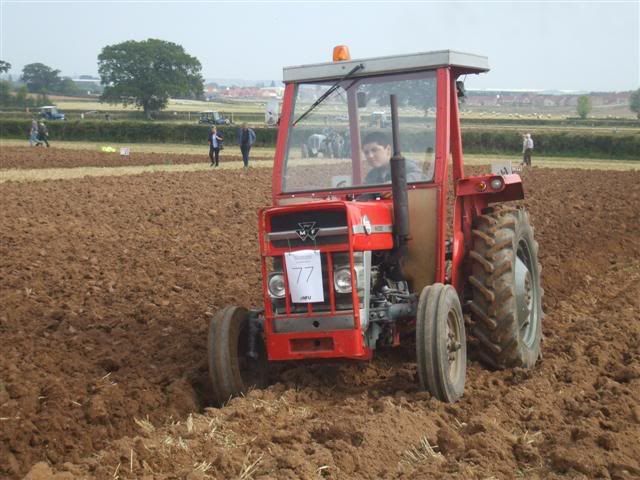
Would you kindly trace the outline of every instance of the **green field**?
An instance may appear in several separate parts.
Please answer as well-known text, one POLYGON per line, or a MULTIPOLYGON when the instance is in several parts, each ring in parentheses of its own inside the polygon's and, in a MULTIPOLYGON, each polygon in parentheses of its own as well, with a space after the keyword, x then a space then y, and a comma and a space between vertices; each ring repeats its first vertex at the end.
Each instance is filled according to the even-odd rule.
MULTIPOLYGON (((264 114, 264 109, 266 102, 245 101, 213 102, 190 100, 186 100, 170 99, 167 107, 163 112, 190 112, 194 113, 206 110, 213 110, 236 113, 257 113, 264 114)), ((121 105, 117 105, 99 102, 98 99, 86 98, 66 97, 50 96, 51 101, 61 110, 86 111, 133 112, 142 110, 133 106, 124 107, 121 105)))

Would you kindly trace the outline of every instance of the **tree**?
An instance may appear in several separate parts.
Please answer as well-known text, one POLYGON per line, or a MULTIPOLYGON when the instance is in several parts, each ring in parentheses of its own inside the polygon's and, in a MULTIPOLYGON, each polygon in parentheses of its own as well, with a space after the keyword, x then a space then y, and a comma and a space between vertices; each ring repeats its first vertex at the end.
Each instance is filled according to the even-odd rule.
POLYGON ((10 82, 4 80, 0 80, 0 105, 5 106, 9 106, 13 99, 11 93, 11 87, 10 82))
POLYGON ((639 120, 640 118, 640 88, 630 94, 630 105, 629 107, 632 112, 636 113, 636 114, 639 120))
POLYGON ((17 106, 24 108, 28 106, 29 106, 28 90, 26 86, 22 86, 16 90, 16 96, 15 101, 17 106))
POLYGON ((149 39, 144 41, 130 41, 104 47, 98 58, 98 69, 104 90, 100 100, 110 103, 127 105, 132 104, 143 108, 147 117, 151 119, 151 114, 166 107, 169 98, 182 96, 196 98, 203 94, 203 78, 201 74, 201 65, 197 58, 188 55, 180 45, 157 39, 149 39))
POLYGON ((372 99, 378 106, 386 106, 390 105, 390 93, 396 93, 398 106, 413 106, 421 109, 426 112, 428 108, 435 107, 435 79, 428 78, 426 79, 408 80, 396 82, 384 83, 364 83, 358 87, 358 90, 366 92, 369 103, 372 99))
POLYGON ((1 60, 0 61, 0 73, 4 73, 8 72, 11 68, 11 64, 5 61, 1 60))
POLYGON ((26 64, 23 69, 21 78, 25 83, 30 92, 43 93, 54 90, 61 80, 59 76, 60 70, 54 70, 47 66, 41 63, 26 64))
POLYGON ((580 118, 585 119, 591 111, 592 108, 590 99, 588 95, 583 95, 578 97, 577 108, 577 112, 580 118))
POLYGON ((55 92, 64 95, 75 96, 87 93, 81 88, 69 77, 64 77, 55 88, 55 92))

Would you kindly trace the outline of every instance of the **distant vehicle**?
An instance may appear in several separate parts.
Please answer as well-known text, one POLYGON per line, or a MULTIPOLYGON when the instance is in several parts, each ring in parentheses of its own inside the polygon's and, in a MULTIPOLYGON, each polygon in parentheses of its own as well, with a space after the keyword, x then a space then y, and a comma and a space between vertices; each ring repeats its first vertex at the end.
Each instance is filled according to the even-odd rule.
POLYGON ((47 120, 65 120, 65 114, 59 111, 56 106, 44 106, 40 108, 40 117, 47 120))
POLYGON ((278 100, 272 100, 267 103, 265 110, 265 124, 269 126, 274 126, 278 125, 279 120, 279 116, 280 106, 278 100))
POLYGON ((346 154, 346 145, 344 137, 330 129, 324 129, 322 134, 312 134, 308 137, 307 142, 302 145, 302 154, 303 158, 314 158, 320 156, 328 158, 340 158, 346 154))
POLYGON ((369 121, 369 126, 374 127, 385 128, 389 126, 389 118, 385 112, 377 111, 379 112, 372 112, 369 121))
POLYGON ((222 125, 228 125, 232 122, 227 118, 223 117, 219 112, 215 111, 200 111, 200 117, 198 122, 199 124, 222 125))

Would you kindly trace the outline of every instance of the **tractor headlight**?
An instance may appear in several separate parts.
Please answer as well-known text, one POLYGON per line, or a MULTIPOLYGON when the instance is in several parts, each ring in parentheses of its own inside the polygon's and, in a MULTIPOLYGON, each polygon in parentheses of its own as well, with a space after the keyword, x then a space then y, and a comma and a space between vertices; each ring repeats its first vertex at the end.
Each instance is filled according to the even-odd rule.
POLYGON ((351 280, 351 276, 350 267, 344 268, 339 268, 335 270, 334 275, 334 286, 336 292, 342 294, 349 293, 352 291, 351 280))
POLYGON ((284 298, 285 294, 285 286, 284 275, 280 272, 278 272, 269 274, 268 284, 267 285, 269 294, 271 298, 284 298))
POLYGON ((491 188, 494 190, 499 190, 503 188, 504 182, 502 178, 498 177, 497 178, 493 178, 490 183, 491 188))

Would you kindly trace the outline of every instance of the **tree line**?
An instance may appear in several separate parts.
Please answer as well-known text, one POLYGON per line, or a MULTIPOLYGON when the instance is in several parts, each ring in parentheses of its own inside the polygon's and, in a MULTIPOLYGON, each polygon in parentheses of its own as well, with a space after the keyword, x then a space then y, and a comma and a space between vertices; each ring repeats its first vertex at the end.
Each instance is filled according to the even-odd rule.
MULTIPOLYGON (((186 53, 183 47, 174 43, 156 39, 150 39, 142 41, 129 41, 104 47, 98 57, 98 69, 102 88, 101 101, 113 104, 134 105, 142 109, 148 118, 152 118, 154 113, 166 108, 169 98, 187 98, 198 99, 203 96, 204 80, 201 74, 202 66, 198 59, 186 53)), ((54 69, 42 63, 33 63, 24 66, 20 80, 24 83, 12 92, 11 82, 0 81, 0 105, 27 107, 46 98, 47 94, 77 95, 85 92, 68 77, 60 77, 60 70, 54 69), (34 100, 29 94, 38 94, 34 100)), ((0 73, 7 73, 11 67, 10 63, 0 59, 0 73)))

